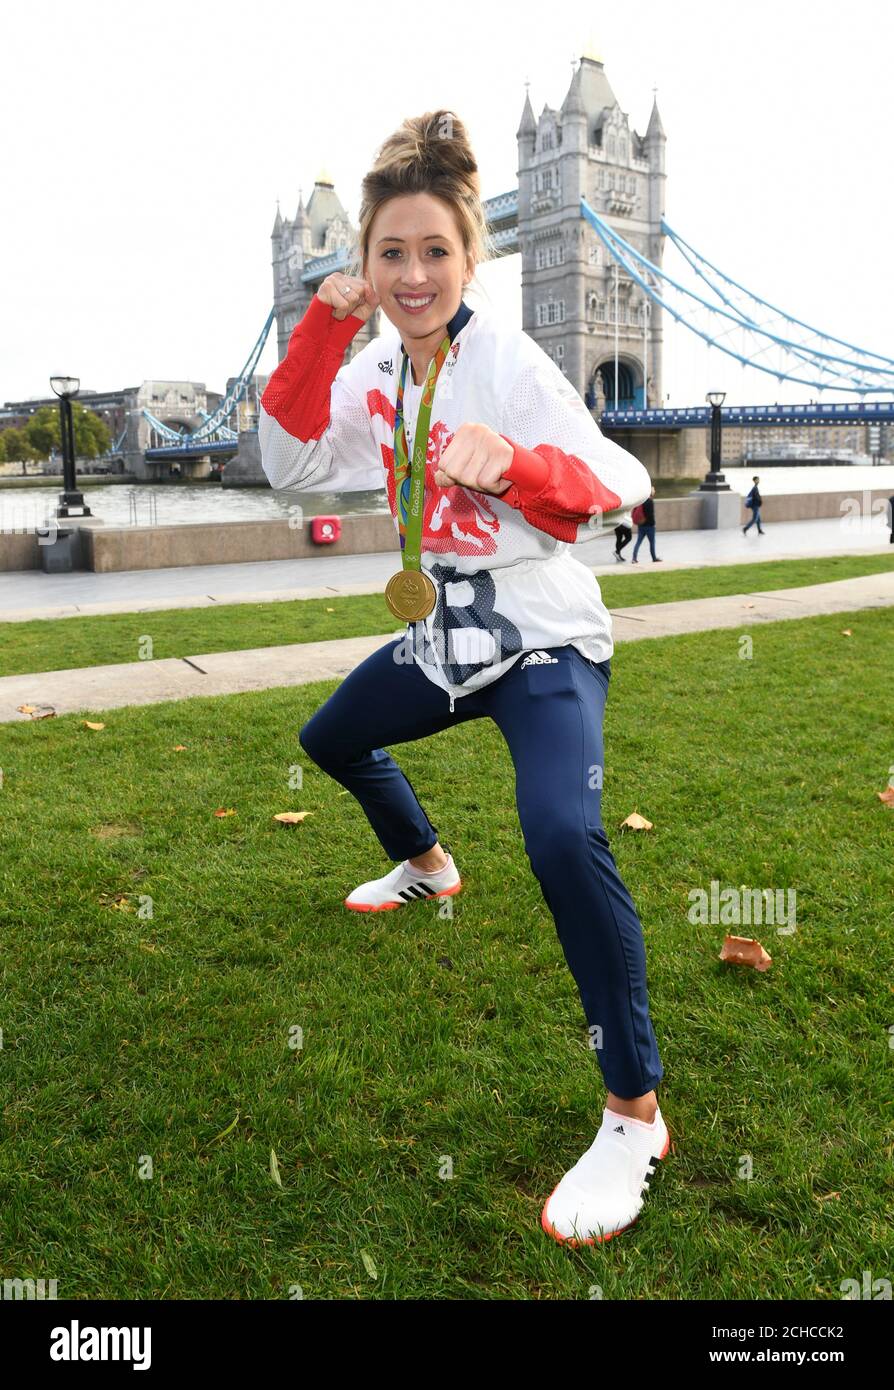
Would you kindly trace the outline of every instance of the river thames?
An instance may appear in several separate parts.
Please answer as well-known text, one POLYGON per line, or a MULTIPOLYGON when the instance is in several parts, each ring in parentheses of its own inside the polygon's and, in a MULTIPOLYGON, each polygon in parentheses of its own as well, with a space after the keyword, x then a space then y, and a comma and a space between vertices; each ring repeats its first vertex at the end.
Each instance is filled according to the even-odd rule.
MULTIPOLYGON (((288 519, 299 505, 305 518, 323 514, 379 513, 388 511, 385 489, 346 493, 275 492, 268 487, 242 487, 226 488, 216 483, 137 483, 87 484, 81 490, 93 515, 109 526, 176 525, 201 522, 288 519)), ((751 466, 724 469, 729 486, 744 496, 749 491, 754 473, 760 477, 761 494, 766 497, 787 493, 846 491, 858 498, 863 489, 894 489, 894 464, 877 465, 751 466)), ((54 479, 48 485, 17 487, 13 484, 0 488, 0 532, 19 531, 42 525, 55 509, 62 479, 54 479)))

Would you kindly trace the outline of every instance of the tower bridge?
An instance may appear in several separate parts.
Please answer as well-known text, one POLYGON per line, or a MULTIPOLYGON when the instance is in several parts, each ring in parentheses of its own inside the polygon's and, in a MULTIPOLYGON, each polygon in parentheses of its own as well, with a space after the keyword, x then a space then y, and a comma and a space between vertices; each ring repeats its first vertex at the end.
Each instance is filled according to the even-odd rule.
MULTIPOLYGON (((600 57, 584 52, 560 107, 545 105, 536 117, 527 93, 516 133, 518 186, 484 200, 493 254, 521 256, 522 327, 557 364, 589 406, 601 427, 639 456, 653 472, 702 473, 709 411, 701 405, 681 410, 663 409, 663 332, 668 315, 718 351, 781 382, 795 382, 858 399, 779 407, 759 404, 723 409, 723 422, 736 428, 866 426, 878 452, 894 451, 894 361, 811 327, 750 291, 701 254, 665 221, 666 136, 656 99, 644 133, 636 132, 614 93, 600 57), (665 251, 672 248, 681 268, 665 268, 665 251)), ((144 477, 177 453, 191 470, 206 467, 213 454, 238 454, 226 465, 226 481, 264 483, 256 435, 239 415, 259 386, 254 369, 275 322, 279 360, 318 286, 329 274, 349 267, 357 236, 326 170, 319 173, 306 207, 301 192, 294 218, 283 218, 278 206, 272 231, 273 305, 242 369, 219 406, 188 430, 167 427, 143 411, 128 444, 128 463, 144 477)), ((381 309, 376 310, 346 350, 349 358, 381 331, 381 309)))

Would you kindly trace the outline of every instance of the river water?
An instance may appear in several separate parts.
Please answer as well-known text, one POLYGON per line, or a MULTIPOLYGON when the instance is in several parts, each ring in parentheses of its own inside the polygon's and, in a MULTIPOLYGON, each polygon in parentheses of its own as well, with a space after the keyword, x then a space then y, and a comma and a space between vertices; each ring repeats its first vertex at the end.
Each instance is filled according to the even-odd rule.
MULTIPOLYGON (((329 513, 340 515, 388 511, 385 489, 350 493, 275 493, 268 487, 223 488, 219 483, 129 483, 86 485, 82 490, 88 507, 108 526, 130 526, 136 521, 137 526, 270 519, 288 519, 297 503, 306 518, 329 513)), ((894 465, 750 466, 746 468, 725 468, 725 476, 731 487, 744 496, 750 489, 754 474, 759 475, 761 494, 766 497, 786 493, 846 491, 859 498, 863 489, 880 489, 894 495, 894 465)), ((0 487, 0 532, 28 530, 41 525, 53 514, 61 488, 60 480, 45 487, 0 487)))

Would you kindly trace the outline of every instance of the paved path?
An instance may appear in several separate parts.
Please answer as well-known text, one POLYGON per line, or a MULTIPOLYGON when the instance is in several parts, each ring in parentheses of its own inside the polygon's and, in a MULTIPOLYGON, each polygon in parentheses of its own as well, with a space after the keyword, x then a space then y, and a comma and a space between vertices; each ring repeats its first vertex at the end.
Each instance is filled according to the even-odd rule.
MULTIPOLYGON (((83 614, 210 606, 226 603, 252 603, 381 591, 397 565, 397 552, 290 560, 180 567, 101 574, 82 572, 55 575, 34 571, 0 573, 0 622, 83 614)), ((838 554, 894 553, 887 541, 889 533, 879 517, 849 525, 839 519, 767 524, 764 537, 752 530, 746 537, 740 530, 658 532, 657 548, 663 570, 765 560, 828 556, 838 554)), ((621 566, 613 561, 613 539, 575 545, 573 555, 597 573, 649 573, 652 565, 647 544, 641 548, 639 565, 629 563, 633 545, 626 549, 627 562, 621 566)))
MULTIPOLYGON (((51 705, 59 715, 81 711, 92 713, 132 704, 139 705, 198 696, 212 696, 342 678, 369 654, 406 630, 400 627, 381 635, 192 656, 0 678, 0 723, 31 717, 16 710, 20 704, 51 705)), ((894 571, 792 589, 750 593, 612 610, 615 642, 620 642, 720 628, 738 628, 759 623, 885 606, 894 608, 894 571)))

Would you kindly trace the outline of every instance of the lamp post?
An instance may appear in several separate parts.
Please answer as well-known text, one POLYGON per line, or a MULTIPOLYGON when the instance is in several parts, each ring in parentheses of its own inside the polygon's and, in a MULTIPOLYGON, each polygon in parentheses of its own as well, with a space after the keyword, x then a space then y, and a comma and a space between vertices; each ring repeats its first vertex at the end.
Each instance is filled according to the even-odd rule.
POLYGON ((721 407, 725 397, 725 392, 713 391, 707 393, 706 399, 711 408, 710 468, 698 490, 714 492, 731 491, 730 485, 726 482, 721 467, 722 422, 721 407))
POLYGON ((56 517, 65 517, 76 515, 87 517, 92 515, 76 485, 74 432, 71 400, 79 391, 80 383, 78 378, 59 375, 50 378, 51 387, 60 400, 60 429, 63 459, 63 488, 56 510, 56 517))

